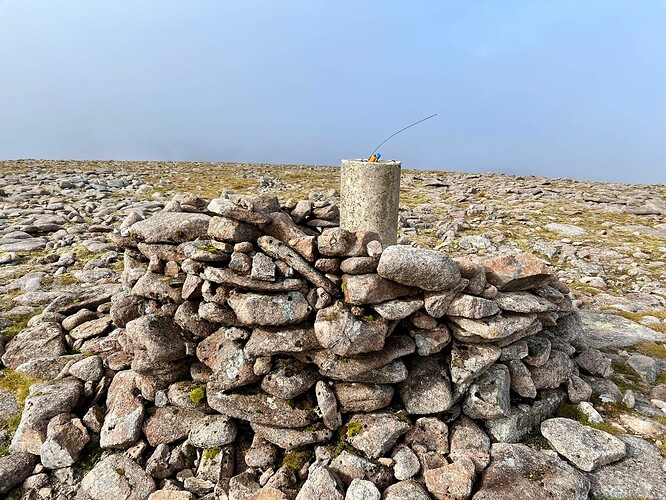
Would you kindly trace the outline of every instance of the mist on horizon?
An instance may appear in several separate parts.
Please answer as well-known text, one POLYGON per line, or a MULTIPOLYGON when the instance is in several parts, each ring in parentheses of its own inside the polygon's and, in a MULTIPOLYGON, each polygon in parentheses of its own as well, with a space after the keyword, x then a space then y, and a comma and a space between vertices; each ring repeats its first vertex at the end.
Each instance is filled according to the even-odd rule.
POLYGON ((0 158, 91 159, 240 162, 337 165, 344 158, 368 156, 378 143, 397 130, 434 112, 439 115, 398 135, 379 149, 384 158, 400 158, 405 168, 507 173, 634 183, 666 183, 666 1, 649 0, 639 3, 593 0, 586 2, 505 1, 461 2, 427 0, 416 4, 396 1, 222 2, 195 0, 94 1, 0 0, 0 158))

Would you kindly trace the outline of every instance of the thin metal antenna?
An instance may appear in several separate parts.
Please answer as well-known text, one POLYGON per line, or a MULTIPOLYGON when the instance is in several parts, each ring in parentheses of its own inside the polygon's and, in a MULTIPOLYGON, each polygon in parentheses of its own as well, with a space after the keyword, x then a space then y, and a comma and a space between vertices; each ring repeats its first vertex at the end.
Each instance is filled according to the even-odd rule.
POLYGON ((396 132, 390 136, 378 145, 373 151, 370 156, 371 156, 385 143, 393 137, 405 130, 436 116, 437 116, 437 113, 434 114, 429 116, 418 121, 413 123, 410 125, 396 132))

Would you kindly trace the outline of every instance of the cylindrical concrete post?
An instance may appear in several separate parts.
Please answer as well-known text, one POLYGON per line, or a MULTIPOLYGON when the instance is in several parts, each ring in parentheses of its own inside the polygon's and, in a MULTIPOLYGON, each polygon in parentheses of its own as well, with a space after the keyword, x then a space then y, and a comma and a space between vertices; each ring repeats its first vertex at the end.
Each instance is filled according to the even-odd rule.
POLYGON ((378 233, 384 247, 396 244, 398 219, 401 167, 401 162, 392 160, 381 160, 377 162, 370 162, 362 160, 341 160, 341 187, 340 224, 341 228, 351 231, 370 231, 378 233))

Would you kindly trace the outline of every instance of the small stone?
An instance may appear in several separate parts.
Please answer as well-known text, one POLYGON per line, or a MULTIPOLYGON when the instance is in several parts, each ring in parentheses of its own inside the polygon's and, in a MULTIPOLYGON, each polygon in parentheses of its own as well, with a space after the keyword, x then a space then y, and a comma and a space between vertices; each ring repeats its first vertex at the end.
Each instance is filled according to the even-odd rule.
POLYGON ((376 463, 345 450, 331 462, 330 468, 337 473, 340 478, 345 484, 349 484, 355 479, 367 480, 376 485, 378 489, 383 489, 389 486, 393 481, 393 475, 390 468, 378 461, 376 463))
POLYGON ((318 467, 310 472, 307 479, 296 496, 296 500, 301 500, 320 499, 325 500, 344 500, 344 489, 339 477, 333 471, 327 467, 318 467))
POLYGON ((358 479, 353 479, 348 488, 346 493, 345 500, 380 500, 381 494, 375 485, 370 481, 358 479))
POLYGON ((104 500, 122 498, 139 500, 148 498, 150 494, 156 490, 155 482, 143 469, 132 460, 121 455, 115 454, 104 459, 95 465, 92 470, 85 475, 81 483, 79 494, 92 500, 104 500))
POLYGON ((377 274, 369 274, 355 275, 345 274, 343 277, 343 285, 344 299, 346 303, 355 305, 378 304, 404 296, 415 295, 417 291, 415 288, 402 285, 384 278, 377 274))
POLYGON ((257 252, 252 259, 251 278, 266 281, 276 281, 276 266, 274 261, 264 253, 257 252))
POLYGON ((341 356, 354 355, 368 352, 381 350, 384 346, 385 339, 388 332, 389 325, 387 320, 382 317, 375 318, 371 315, 357 318, 339 302, 332 306, 318 311, 314 327, 317 338, 322 347, 329 349, 334 353, 341 356))
POLYGON ((409 374, 406 380, 400 384, 398 389, 400 398, 408 414, 431 414, 446 411, 452 406, 453 402, 450 383, 442 366, 436 356, 421 358, 410 366, 409 374))
POLYGON ((403 420, 397 416, 392 414, 358 414, 352 417, 348 424, 345 440, 355 448, 363 452, 370 458, 377 458, 381 457, 394 446, 398 438, 408 431, 411 426, 403 420))
POLYGON ((459 316, 474 319, 478 319, 494 315, 499 312, 499 308, 495 302, 479 297, 464 294, 460 294, 453 300, 447 310, 447 314, 451 316, 459 316))
POLYGON ((0 457, 0 494, 7 494, 15 487, 21 484, 27 478, 31 475, 34 468, 38 461, 38 457, 34 454, 20 452, 0 457))
POLYGON ((54 469, 68 467, 74 464, 78 459, 80 453, 89 440, 89 435, 87 430, 81 421, 73 414, 62 413, 50 420, 47 429, 47 437, 40 450, 40 458, 43 465, 49 469, 54 469))
POLYGON ((340 271, 344 273, 357 275, 362 274, 372 273, 376 271, 378 262, 375 258, 369 257, 352 257, 344 260, 340 263, 340 271))
POLYGON ((589 374, 606 378, 613 374, 613 370, 611 364, 611 360, 597 349, 585 349, 575 360, 579 367, 587 373, 589 374))
POLYGON ((496 364, 491 367, 478 379, 471 385, 463 402, 463 412, 471 418, 478 419, 489 420, 510 416, 510 377, 508 368, 504 365, 500 364, 496 364))
POLYGON ((343 413, 363 411, 361 412, 371 412, 385 407, 389 405, 394 395, 394 388, 390 385, 350 383, 344 383, 340 382, 333 385, 333 389, 340 406, 340 411, 343 413))
POLYGON ((324 425, 329 429, 334 431, 341 427, 342 423, 341 413, 338 411, 337 400, 333 391, 325 381, 319 381, 316 385, 316 397, 318 406, 321 411, 324 425))
POLYGON ((261 235, 261 231, 255 226, 251 224, 226 217, 218 216, 210 218, 210 224, 207 229, 207 236, 222 241, 232 243, 250 241, 254 241, 261 235))
POLYGON ((69 374, 74 376, 79 379, 85 381, 99 382, 104 376, 104 367, 102 359, 100 356, 90 356, 74 363, 69 368, 69 374))
POLYGON ((220 447, 231 443, 236 439, 237 431, 236 426, 230 418, 222 415, 207 415, 200 419, 195 420, 189 432, 189 441, 194 446, 205 449, 215 447, 220 447))
POLYGON ((450 457, 454 462, 465 456, 471 459, 475 467, 477 473, 482 472, 488 465, 490 461, 490 439, 484 431, 469 417, 464 415, 454 422, 451 430, 450 451, 450 457))
POLYGON ((391 457, 394 461, 394 476, 400 481, 410 479, 418 474, 421 466, 418 458, 408 446, 402 445, 396 445, 392 454, 391 457))
POLYGON ((440 420, 434 417, 420 417, 415 423, 405 436, 405 443, 414 449, 421 447, 428 451, 443 455, 449 452, 449 433, 447 424, 440 420))
POLYGON ((386 319, 389 320, 400 320, 406 318, 423 307, 424 303, 422 299, 418 299, 396 299, 387 301, 373 306, 376 312, 386 319))
POLYGON ((469 498, 471 494, 475 473, 475 468, 473 463, 469 457, 463 457, 453 463, 440 468, 427 470, 424 474, 426 487, 431 494, 438 500, 465 500, 469 498))
POLYGON ((537 367, 542 366, 547 362, 550 356, 551 348, 551 344, 547 337, 536 335, 525 339, 528 346, 528 356, 522 359, 523 362, 529 365, 537 367))
POLYGON ((384 492, 382 498, 384 500, 430 500, 431 498, 422 485, 415 481, 407 480, 398 482, 388 487, 384 492))

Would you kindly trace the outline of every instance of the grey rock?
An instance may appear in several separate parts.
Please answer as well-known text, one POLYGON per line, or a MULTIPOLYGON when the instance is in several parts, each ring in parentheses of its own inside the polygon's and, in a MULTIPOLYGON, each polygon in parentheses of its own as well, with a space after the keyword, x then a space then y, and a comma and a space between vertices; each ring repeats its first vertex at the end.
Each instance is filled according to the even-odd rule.
POLYGON ((178 304, 182 302, 182 297, 181 290, 178 286, 178 281, 152 272, 148 271, 139 278, 132 289, 132 294, 139 297, 156 300, 160 302, 172 302, 178 304))
POLYGON ((274 259, 279 259, 289 265, 304 278, 314 285, 323 289, 332 296, 336 296, 340 295, 339 288, 333 284, 330 280, 310 265, 307 260, 282 242, 269 236, 261 236, 257 242, 260 248, 268 255, 274 259))
POLYGON ((627 347, 632 346, 641 341, 653 341, 662 343, 666 342, 666 334, 658 332, 650 328, 617 315, 611 314, 599 314, 587 312, 583 312, 578 315, 582 321, 581 327, 585 332, 585 341, 587 346, 591 348, 602 349, 609 346, 618 347, 627 347))
POLYGON ((512 407, 510 417, 484 421, 485 428, 493 441, 504 442, 518 442, 534 431, 540 424, 544 420, 553 414, 556 410, 560 408, 566 397, 564 392, 560 390, 546 390, 539 393, 537 398, 532 405, 521 405, 518 407, 512 407))
POLYGON ((30 386, 19 425, 13 437, 9 449, 10 453, 26 452, 37 455, 46 438, 48 421, 60 413, 70 413, 79 403, 83 395, 82 382, 72 377, 68 377, 60 380, 41 382, 30 386))
POLYGON ((407 480, 398 482, 386 488, 382 496, 382 500, 404 500, 408 499, 413 500, 430 500, 431 498, 421 484, 415 481, 407 480))
POLYGON ((497 361, 502 351, 497 347, 490 345, 485 345, 465 344, 454 342, 451 347, 450 362, 450 368, 451 380, 455 385, 460 387, 460 389, 456 388, 456 393, 461 393, 468 388, 472 381, 480 376, 491 366, 497 361))
POLYGON ((371 315, 358 318, 348 309, 339 302, 332 306, 318 311, 314 325, 316 336, 322 347, 329 349, 334 353, 341 356, 355 355, 367 352, 377 351, 383 348, 389 325, 388 321, 382 317, 375 318, 371 315))
POLYGON ((410 336, 413 338, 417 348, 417 352, 419 356, 429 356, 442 351, 444 347, 448 345, 451 341, 451 334, 449 329, 444 324, 437 327, 438 328, 425 330, 425 329, 410 330, 410 336))
POLYGON ((275 281, 276 277, 276 266, 274 261, 264 253, 258 252, 252 257, 251 277, 254 279, 266 281, 275 281))
POLYGON ((38 456, 30 453, 18 452, 6 456, 0 457, 0 494, 8 494, 14 487, 18 486, 27 478, 32 474, 34 468, 38 461, 38 456))
POLYGON ((380 500, 381 494, 375 485, 370 481, 358 479, 354 479, 350 484, 345 495, 345 500, 380 500))
POLYGON ((375 272, 377 267, 378 261, 371 257, 351 257, 344 260, 340 263, 340 271, 349 274, 366 274, 375 272))
POLYGON ((421 358, 411 364, 407 379, 398 386, 399 396, 407 412, 411 414, 423 415, 447 411, 453 405, 453 397, 450 384, 445 370, 436 356, 421 358))
POLYGON ((587 500, 590 487, 590 482, 586 477, 564 461, 550 454, 535 450, 521 444, 494 443, 491 449, 491 463, 482 475, 478 492, 473 496, 473 500, 502 500, 510 498, 520 498, 526 500, 541 500, 545 498, 580 500, 587 500))
POLYGON ((248 241, 254 241, 263 233, 254 225, 239 221, 227 217, 215 216, 210 219, 210 223, 207 229, 208 236, 217 240, 233 243, 248 241))
POLYGON ((347 358, 341 358, 324 350, 312 354, 312 362, 318 366, 322 375, 331 379, 352 382, 377 383, 395 383, 404 378, 404 372, 395 365, 390 366, 387 372, 380 370, 395 360, 404 356, 414 353, 415 349, 414 343, 409 337, 402 335, 392 335, 387 338, 383 350, 347 358))
POLYGON ((303 281, 299 279, 283 279, 272 282, 254 279, 248 276, 239 275, 230 269, 211 267, 206 267, 203 271, 200 276, 205 280, 222 285, 259 292, 284 292, 293 291, 301 289, 303 285, 303 281))
POLYGON ((324 381, 317 382, 315 391, 316 395, 317 404, 321 412, 324 425, 329 429, 334 431, 341 427, 342 423, 342 418, 338 408, 336 396, 331 387, 324 381))
POLYGON ((462 408, 463 412, 471 418, 477 419, 490 420, 509 416, 511 411, 510 406, 510 377, 508 368, 504 365, 500 364, 496 364, 491 367, 471 385, 463 402, 462 408))
POLYGON ((453 317, 449 318, 452 322, 452 329, 455 337, 462 341, 469 339, 473 340, 476 338, 481 341, 495 341, 509 337, 522 331, 526 331, 536 320, 536 315, 520 315, 508 313, 504 315, 497 315, 485 318, 475 320, 461 317, 453 317))
POLYGON ((477 425, 475 421, 464 415, 453 423, 451 430, 450 445, 450 453, 449 458, 455 462, 463 457, 468 457, 473 463, 477 473, 482 472, 488 465, 490 461, 490 439, 486 433, 477 425))
POLYGON ((165 406, 156 409, 145 421, 143 426, 143 430, 149 445, 154 447, 163 444, 167 444, 175 442, 187 436, 191 428, 199 421, 203 418, 202 414, 196 410, 176 407, 172 406, 165 406))
POLYGON ((379 489, 383 489, 389 486, 393 481, 393 475, 391 471, 388 467, 378 462, 374 462, 345 450, 339 456, 332 460, 330 467, 340 478, 345 484, 349 485, 354 479, 367 480, 375 484, 379 489))
POLYGON ((460 294, 451 302, 446 313, 451 316, 458 316, 473 319, 479 319, 494 315, 499 313, 499 306, 494 302, 485 298, 464 294, 460 294))
POLYGON ((62 328, 67 331, 71 331, 78 326, 84 323, 98 318, 98 315, 94 312, 87 309, 81 309, 75 313, 66 317, 62 322, 62 328))
POLYGON ((184 358, 187 354, 185 344, 180 329, 173 320, 165 316, 151 314, 143 316, 129 322, 126 327, 127 348, 136 355, 140 353, 152 361, 172 361, 184 358))
POLYGON ((525 365, 521 360, 511 360, 504 363, 509 369, 511 385, 511 389, 519 395, 526 398, 536 398, 537 391, 529 371, 525 365))
POLYGON ((213 382, 209 382, 207 390, 208 404, 215 410, 222 414, 235 418, 265 425, 290 428, 306 427, 314 422, 317 418, 313 408, 306 402, 300 407, 296 405, 290 405, 290 402, 264 394, 248 394, 226 393, 213 382))
POLYGON ((224 198, 213 198, 207 206, 208 211, 219 215, 239 221, 257 225, 262 225, 268 223, 270 219, 267 214, 240 206, 228 199, 224 198))
POLYGON ((112 321, 109 317, 104 317, 83 323, 77 326, 68 333, 73 339, 86 339, 102 335, 108 330, 111 325, 112 321))
POLYGON ((475 466, 469 457, 462 457, 451 464, 438 468, 428 470, 424 472, 425 483, 428 490, 437 500, 464 500, 469 498, 471 494, 475 475, 475 466))
POLYGON ((40 449, 40 459, 43 466, 49 469, 54 469, 68 467, 74 464, 78 459, 80 453, 89 440, 89 434, 86 428, 81 421, 74 415, 66 413, 62 413, 50 420, 47 427, 47 437, 40 449))
POLYGON ((81 380, 86 381, 99 382, 104 376, 104 367, 102 359, 100 356, 91 356, 75 362, 69 367, 69 374, 81 380))
POLYGON ((447 424, 435 417, 420 417, 415 423, 405 436, 404 442, 413 449, 422 448, 428 451, 443 455, 449 452, 449 433, 447 424))
POLYGON ((440 252, 397 245, 386 247, 381 255, 378 267, 378 274, 384 278, 409 286, 413 286, 428 291, 450 290, 460 283, 461 279, 460 270, 455 262, 440 252))
POLYGON ((579 236, 583 236, 587 234, 587 232, 585 229, 575 225, 569 224, 553 223, 549 223, 544 226, 546 230, 558 233, 558 234, 571 237, 579 236))
POLYGON ((94 466, 92 470, 86 474, 81 483, 78 497, 87 498, 94 500, 107 500, 113 498, 122 498, 128 500, 147 500, 151 493, 156 490, 155 482, 136 462, 122 455, 115 454, 104 459, 94 466))
POLYGON ((369 232, 350 232, 338 227, 324 230, 317 240, 317 246, 321 255, 332 257, 344 257, 367 256, 366 246, 370 241, 379 240, 379 236, 375 233, 369 232))
POLYGON ((542 366, 547 362, 550 356, 551 348, 551 344, 547 337, 536 335, 525 339, 528 346, 528 356, 522 359, 523 362, 529 365, 537 367, 542 366))
POLYGON ((36 359, 49 358, 65 355, 67 352, 67 348, 64 335, 59 325, 55 323, 42 323, 38 325, 24 329, 8 342, 5 346, 5 352, 2 358, 2 362, 7 368, 15 369, 22 364, 36 359))
POLYGON ((578 366, 587 373, 605 378, 610 376, 613 372, 611 365, 611 360, 596 349, 585 349, 575 360, 578 366))
POLYGON ((141 316, 145 311, 145 301, 143 298, 133 295, 127 291, 123 291, 113 296, 111 303, 110 315, 114 325, 120 328, 124 328, 128 322, 141 316))
POLYGON ((399 417, 393 414, 386 414, 375 413, 371 414, 358 414, 353 416, 348 423, 348 430, 345 440, 355 448, 363 452, 370 458, 377 458, 381 457, 394 446, 400 436, 407 432, 411 426, 399 417))
POLYGON ((416 288, 403 285, 384 278, 378 274, 370 274, 354 275, 346 274, 342 276, 343 284, 344 299, 346 303, 357 305, 378 304, 401 297, 414 295, 418 292, 416 288))
POLYGON ((197 358, 212 370, 219 386, 227 390, 237 388, 255 382, 261 378, 254 371, 254 359, 246 353, 241 342, 227 340, 224 330, 220 330, 198 344, 196 351, 197 358))
POLYGON ((450 305, 460 291, 467 285, 467 279, 462 279, 459 285, 450 290, 435 292, 425 292, 424 299, 424 306, 428 314, 435 318, 441 318, 446 314, 450 305))
POLYGON ((589 400, 592 394, 592 389, 589 384, 579 377, 572 375, 567 382, 567 392, 570 402, 575 404, 589 400))
POLYGON ((261 385, 262 389, 269 394, 284 399, 291 399, 304 393, 317 383, 320 377, 316 368, 312 365, 306 365, 293 359, 279 359, 274 362, 272 370, 263 378, 261 385))
POLYGON ((136 374, 131 371, 122 371, 115 375, 108 390, 107 401, 107 410, 100 436, 100 447, 105 448, 127 448, 133 445, 138 439, 140 435, 145 411, 141 398, 135 394, 136 388, 136 374))
POLYGON ((385 407, 389 405, 394 395, 394 388, 390 385, 351 383, 338 382, 333 385, 333 390, 340 407, 341 413, 356 412, 371 412, 385 407))
POLYGON ((627 367, 631 369, 636 375, 649 384, 653 384, 656 380, 661 370, 658 366, 656 361, 648 356, 640 354, 633 354, 626 362, 627 367))
POLYGON ((156 214, 145 220, 134 223, 130 228, 130 235, 134 234, 137 239, 146 243, 181 243, 194 240, 206 235, 211 218, 204 214, 177 212, 164 212, 156 214))
POLYGON ((573 362, 570 358, 560 351, 551 351, 550 357, 544 365, 538 367, 532 366, 528 367, 535 385, 536 389, 555 388, 567 381, 572 374, 574 369, 573 362))
POLYGON ((656 447, 641 438, 634 436, 624 436, 620 438, 627 446, 627 453, 625 459, 595 470, 588 476, 591 482, 590 494, 595 498, 603 499, 624 498, 666 498, 666 471, 664 467, 664 460, 656 447))
POLYGON ((246 325, 265 325, 276 326, 296 324, 305 320, 312 310, 305 297, 299 292, 289 292, 280 294, 268 295, 253 293, 232 292, 228 299, 228 304, 234 311, 239 321, 246 325))
POLYGON ((244 348, 246 353, 251 356, 268 356, 276 354, 283 354, 298 353, 317 349, 321 348, 315 334, 314 328, 305 325, 301 326, 265 327, 258 327, 253 329, 251 336, 244 348))
POLYGON ((285 450, 290 450, 304 447, 316 443, 328 442, 333 436, 332 431, 322 426, 317 426, 313 429, 309 428, 296 429, 271 426, 253 423, 252 427, 256 435, 263 439, 272 443, 285 450))
POLYGON ((543 421, 541 425, 541 433, 556 451, 583 471, 590 472, 602 466, 624 458, 626 451, 626 446, 624 442, 608 433, 583 425, 576 421, 564 418, 554 418, 543 421))
POLYGON ((232 420, 225 416, 221 415, 207 415, 202 418, 195 420, 189 432, 189 442, 194 446, 201 448, 205 448, 220 447, 231 443, 236 439, 237 431, 236 427, 232 420))
POLYGON ((393 299, 373 306, 374 310, 387 320, 400 320, 409 316, 424 306, 424 301, 421 299, 416 298, 412 299, 393 299))
POLYGON ((193 301, 184 301, 178 308, 174 316, 174 322, 184 330, 191 333, 197 337, 205 338, 212 334, 217 329, 215 324, 199 317, 198 311, 199 307, 198 303, 193 301))
POLYGON ((416 455, 408 446, 399 444, 395 446, 391 456, 394 462, 394 477, 400 481, 410 479, 417 475, 421 467, 418 457, 416 455))
POLYGON ((540 313, 557 311, 557 306, 551 301, 528 292, 500 292, 493 300, 502 310, 507 311, 526 314, 533 313, 540 313))
POLYGON ((502 348, 501 353, 499 360, 501 362, 512 360, 517 360, 525 358, 528 355, 529 351, 527 343, 525 340, 519 340, 507 346, 502 348))
POLYGON ((344 489, 339 477, 331 470, 327 467, 318 467, 310 472, 307 479, 296 496, 296 500, 307 500, 311 499, 332 500, 344 500, 344 489))

